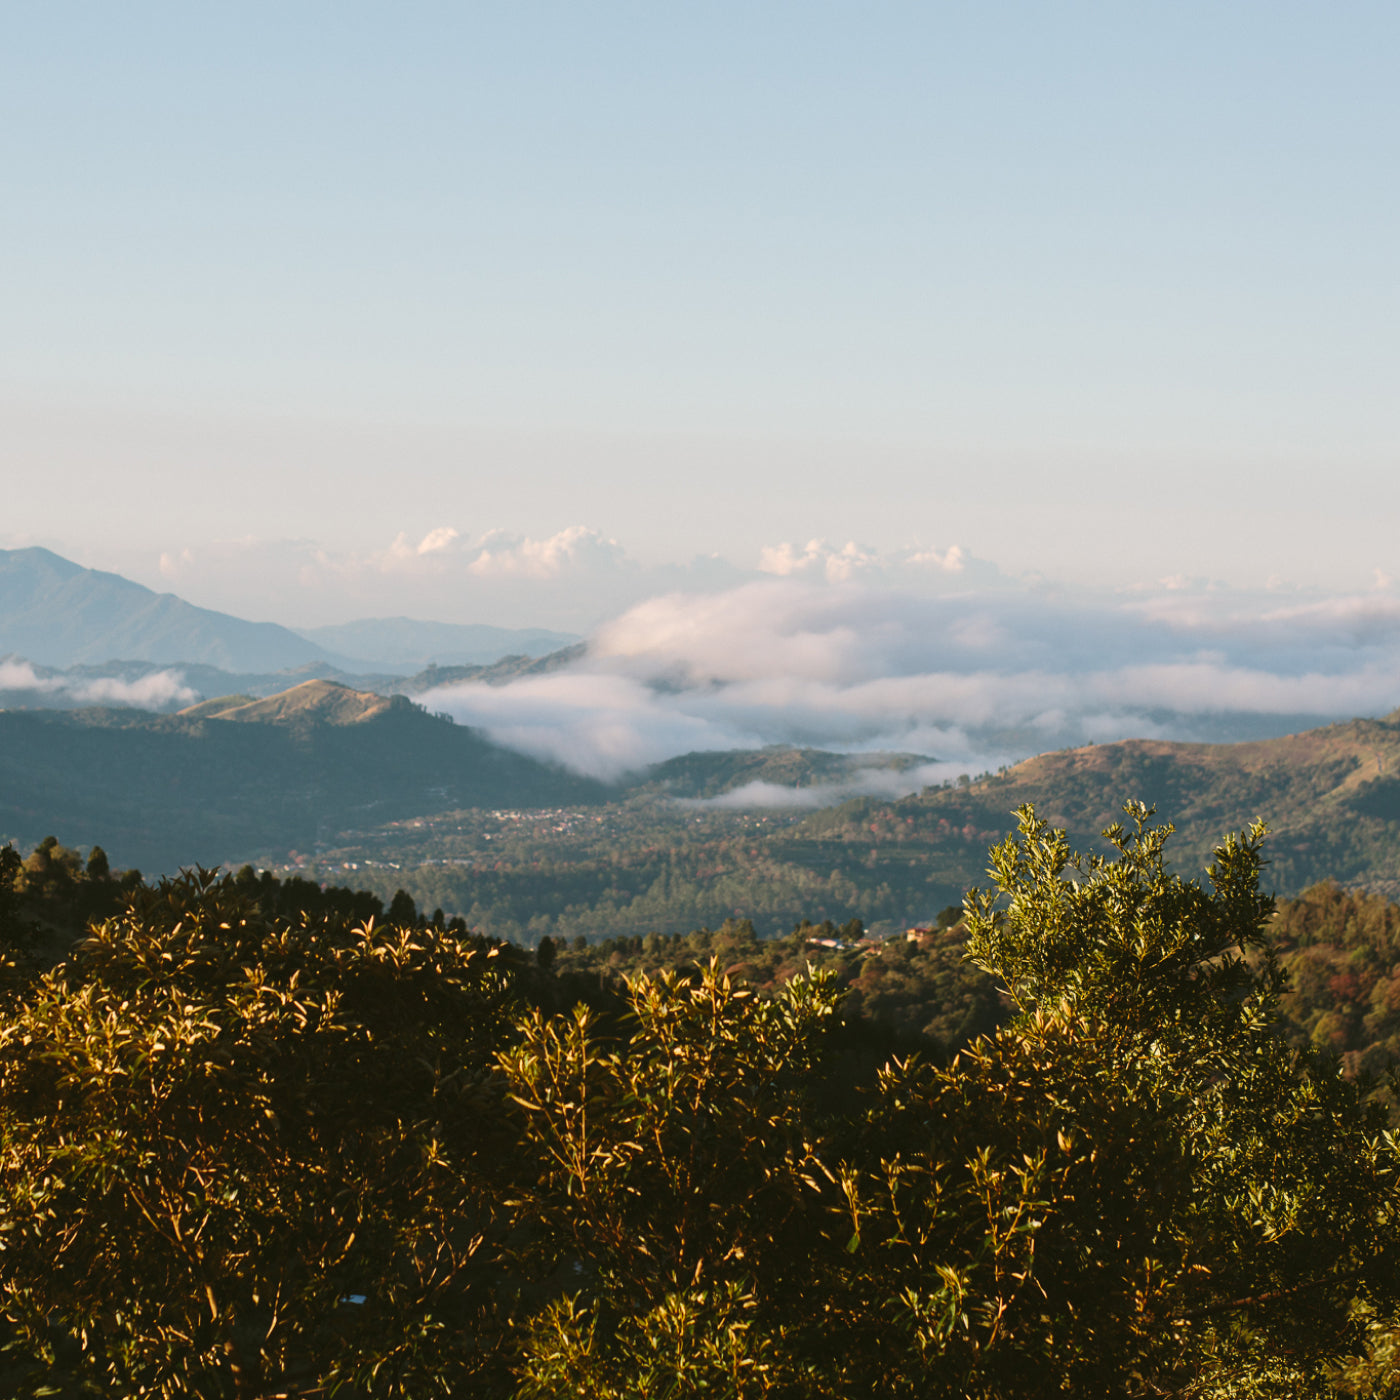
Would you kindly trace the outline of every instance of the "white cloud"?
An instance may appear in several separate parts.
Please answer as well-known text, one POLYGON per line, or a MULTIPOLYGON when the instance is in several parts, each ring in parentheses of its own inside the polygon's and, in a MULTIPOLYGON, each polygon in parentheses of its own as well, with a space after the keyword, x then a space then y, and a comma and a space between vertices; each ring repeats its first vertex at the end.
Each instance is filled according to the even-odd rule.
POLYGON ((152 567, 123 570, 160 589, 177 587, 182 596, 201 606, 300 627, 395 615, 434 621, 586 630, 645 596, 682 581, 693 587, 706 572, 716 573, 712 560, 691 569, 642 569, 616 541, 580 524, 538 537, 495 530, 473 537, 455 525, 444 522, 424 531, 399 530, 380 546, 358 550, 329 550, 311 540, 234 539, 162 551, 152 567))
POLYGON ((198 693, 184 683, 182 674, 176 671, 162 671, 129 681, 113 678, 99 678, 68 685, 69 693, 84 703, 126 706, 141 708, 163 708, 173 704, 182 706, 192 704, 199 699, 198 693))
POLYGON ((962 762, 935 762, 902 769, 870 767, 856 770, 844 781, 795 787, 761 781, 754 781, 712 798, 682 800, 679 805, 701 808, 820 808, 861 796, 873 796, 891 800, 930 786, 953 780, 966 769, 962 762))
POLYGON ((788 543, 760 549, 759 570, 780 577, 819 576, 830 582, 847 582, 878 566, 878 556, 874 550, 849 542, 838 549, 824 540, 811 540, 801 552, 788 543))
POLYGON ((444 526, 433 529, 422 539, 417 548, 417 554, 421 556, 442 551, 459 538, 459 533, 454 527, 444 526))
POLYGON ((0 659, 0 690, 32 691, 45 692, 57 688, 59 683, 56 679, 39 677, 30 663, 16 658, 8 657, 0 659))
POLYGON ((984 586, 1001 578, 994 565, 973 558, 956 543, 944 551, 916 546, 884 552, 850 541, 840 547, 822 539, 812 539, 801 550, 787 542, 762 548, 759 553, 758 570, 772 576, 840 584, 859 580, 895 584, 917 589, 965 586, 974 580, 984 586))
POLYGON ((159 557, 158 570, 163 577, 173 580, 178 579, 194 562, 194 553, 186 546, 177 552, 162 552, 159 557))
POLYGON ((572 526, 548 538, 539 540, 495 530, 484 536, 467 568, 474 576, 485 578, 500 577, 550 581, 573 571, 609 571, 626 565, 626 555, 618 543, 584 526, 572 526))
POLYGON ((460 523, 440 520, 386 531, 377 545, 331 549, 312 539, 241 538, 172 544, 156 555, 120 561, 119 570, 157 589, 175 589, 190 602, 245 617, 272 620, 296 628, 393 615, 445 622, 548 627, 584 632, 666 591, 724 592, 746 582, 782 579, 840 590, 853 583, 922 596, 1016 590, 1022 586, 955 544, 941 550, 920 545, 891 550, 814 540, 801 547, 783 543, 760 548, 756 560, 740 566, 715 553, 684 563, 642 563, 616 539, 582 523, 538 534, 501 529, 472 533, 460 523))
MULTIPOLYGON (((1380 714, 1400 703, 1400 600, 1372 594, 1278 605, 1277 597, 1217 599, 1198 590, 1172 589, 1148 599, 1060 599, 1023 593, 966 592, 941 598, 854 583, 806 582, 789 575, 709 594, 673 593, 647 600, 598 630, 584 659, 571 668, 508 686, 445 689, 430 702, 506 743, 605 778, 686 751, 790 742, 853 751, 891 749, 930 754, 972 772, 1045 748, 1134 736, 1187 738, 1246 730, 1254 718, 1380 714)), ((919 785, 909 775, 879 780, 919 785)))
POLYGON ((87 678, 62 674, 41 677, 30 663, 13 658, 0 659, 0 691, 36 694, 62 698, 76 704, 109 705, 150 709, 192 704, 199 698, 197 693, 185 684, 183 674, 174 670, 163 670, 132 680, 111 677, 87 678))
POLYGON ((585 672, 563 672, 525 678, 507 686, 471 684, 441 688, 417 697, 429 710, 450 712, 458 720, 484 730, 496 742, 605 780, 685 752, 751 747, 755 741, 741 729, 669 703, 641 682, 624 676, 585 672))

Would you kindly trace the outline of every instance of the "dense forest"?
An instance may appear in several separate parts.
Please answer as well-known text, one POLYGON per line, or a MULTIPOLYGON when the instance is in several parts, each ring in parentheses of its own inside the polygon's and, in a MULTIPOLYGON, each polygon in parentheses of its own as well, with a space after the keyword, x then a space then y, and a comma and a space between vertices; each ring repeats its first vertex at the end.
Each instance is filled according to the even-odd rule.
POLYGON ((1399 1392, 1400 1224, 1390 1090, 1368 1073, 1390 1064, 1400 1030, 1395 905, 1325 884, 1281 905, 1260 893, 1261 829, 1225 841, 1201 880, 1182 880, 1166 866, 1167 831, 1135 806, 1098 856, 1082 857, 1029 807, 992 854, 989 881, 912 937, 870 940, 860 922, 800 924, 773 940, 738 918, 689 932, 510 946, 411 900, 245 870, 148 880, 48 839, 27 856, 0 855, 0 1380, 6 1393, 111 1396, 851 1396, 1379 1395, 1399 1392))

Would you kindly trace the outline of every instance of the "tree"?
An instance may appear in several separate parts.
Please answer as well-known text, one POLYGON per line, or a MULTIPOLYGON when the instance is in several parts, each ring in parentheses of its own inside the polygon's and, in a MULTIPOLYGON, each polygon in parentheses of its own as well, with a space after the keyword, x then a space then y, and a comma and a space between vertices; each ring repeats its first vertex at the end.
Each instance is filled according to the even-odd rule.
POLYGON ((396 892, 386 913, 386 919, 391 924, 402 927, 410 927, 418 923, 418 914, 414 899, 401 887, 396 892))
MULTIPOLYGON (((503 1226, 493 1174, 510 1147, 490 1067, 510 1025, 513 1002, 493 948, 440 932, 268 916, 233 883, 199 871, 137 892, 125 914, 99 924, 69 960, 36 982, 0 1030, 0 1313, 48 1380, 56 1367, 119 1396, 308 1394, 353 1381, 368 1395, 486 1394, 498 1373, 494 1252, 503 1226)), ((22 1393, 22 1378, 12 1372, 6 1393, 22 1393)))
POLYGON ((1397 1151, 1380 1114, 1325 1056, 1291 1050, 1275 1032, 1281 978, 1263 932, 1273 902, 1259 893, 1261 825, 1217 848, 1206 888, 1168 873, 1162 854, 1171 826, 1150 827, 1150 809, 1130 803, 1131 829, 1109 828, 1113 857, 1081 857, 1028 806, 1018 810, 1019 832, 992 851, 993 889, 968 895, 969 957, 998 978, 1019 1009, 1014 1021, 940 1070, 910 1061, 887 1069, 859 1151, 847 1168, 854 1230, 840 1301, 854 1360, 869 1393, 918 1396, 1297 1395, 1322 1391, 1327 1364, 1363 1346, 1366 1320, 1394 1315, 1398 1299, 1397 1151), (879 1334, 881 1349, 861 1348, 861 1339, 879 1334))
POLYGON ((23 869, 21 858, 12 843, 0 848, 0 997, 22 985, 28 971, 27 949, 33 938, 33 926, 21 916, 17 885, 23 869))
POLYGON ((812 1274, 808 1246, 817 1230, 823 1203, 804 1180, 815 1169, 811 1091, 823 1034, 838 997, 828 979, 797 978, 770 1000, 731 982, 714 959, 693 978, 639 976, 628 984, 631 1039, 616 1047, 583 1007, 567 1018, 528 1017, 521 1044, 500 1057, 538 1174, 527 1186, 529 1209, 540 1229, 533 1248, 538 1272, 554 1280, 557 1298, 530 1327, 521 1396, 759 1396, 801 1393, 807 1364, 795 1337, 812 1330, 804 1309, 812 1274))

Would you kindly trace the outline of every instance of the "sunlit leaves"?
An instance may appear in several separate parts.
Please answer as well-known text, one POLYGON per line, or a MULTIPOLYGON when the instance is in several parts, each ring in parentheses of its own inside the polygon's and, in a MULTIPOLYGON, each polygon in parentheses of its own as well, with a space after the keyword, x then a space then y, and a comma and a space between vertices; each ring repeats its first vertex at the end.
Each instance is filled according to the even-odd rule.
POLYGON ((269 919, 228 882, 197 873, 139 893, 125 914, 96 926, 72 959, 35 983, 24 1003, 0 1030, 0 1096, 5 1112, 0 1162, 0 1212, 4 1225, 3 1309, 41 1354, 55 1332, 78 1354, 78 1369, 115 1393, 221 1395, 258 1375, 295 1387, 370 1375, 382 1393, 449 1394, 491 1356, 481 1332, 495 1305, 482 1279, 484 1240, 496 1230, 492 1192, 481 1158, 500 1153, 500 1095, 492 1090, 491 1058, 511 1026, 513 1001, 490 949, 438 931, 269 919))

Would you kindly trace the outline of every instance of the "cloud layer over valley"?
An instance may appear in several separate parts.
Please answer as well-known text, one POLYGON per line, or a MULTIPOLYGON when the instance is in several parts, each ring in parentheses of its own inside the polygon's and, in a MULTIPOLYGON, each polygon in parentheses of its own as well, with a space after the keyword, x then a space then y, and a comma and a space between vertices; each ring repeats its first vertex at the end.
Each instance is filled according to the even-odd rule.
POLYGON ((1153 589, 1104 598, 1009 587, 937 595, 845 580, 820 564, 714 593, 670 593, 641 602, 595 632, 584 658, 564 669, 499 686, 445 686, 422 697, 429 707, 481 728, 500 742, 599 777, 614 777, 683 752, 789 743, 851 751, 904 751, 936 756, 938 768, 902 775, 906 789, 957 771, 978 771, 1046 749, 1132 737, 1226 740, 1278 733, 1328 719, 1389 712, 1400 703, 1400 598, 1383 582, 1371 593, 1329 598, 1233 592, 1173 579, 1153 589))

